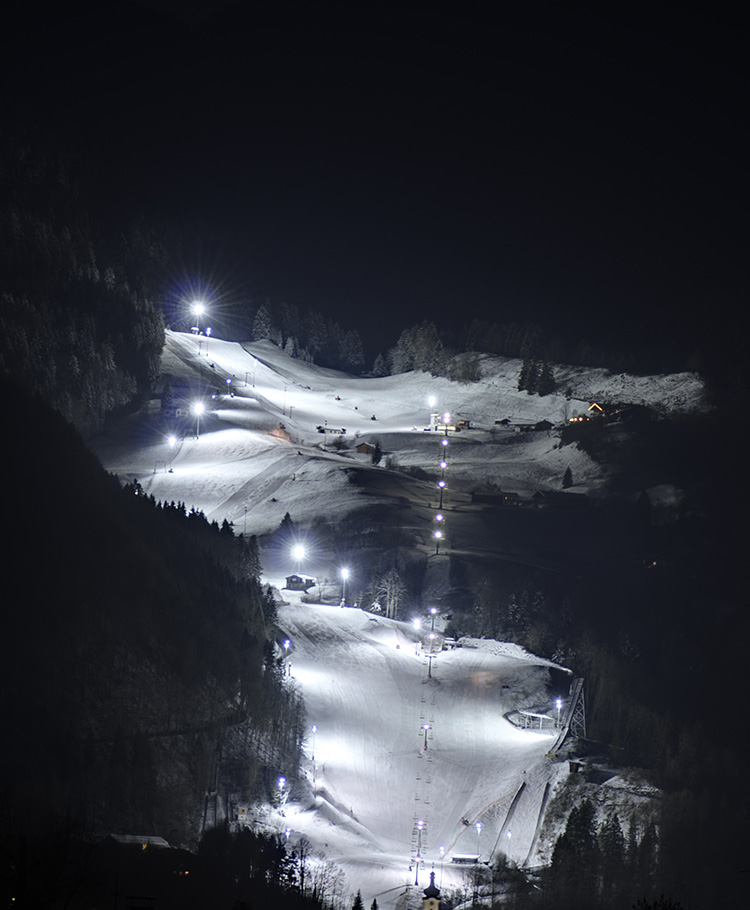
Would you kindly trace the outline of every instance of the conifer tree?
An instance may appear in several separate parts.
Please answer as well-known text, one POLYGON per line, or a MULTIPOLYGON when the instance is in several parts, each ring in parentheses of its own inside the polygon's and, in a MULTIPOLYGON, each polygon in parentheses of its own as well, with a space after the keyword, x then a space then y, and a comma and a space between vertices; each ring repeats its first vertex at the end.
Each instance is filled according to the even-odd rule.
POLYGON ((540 375, 538 362, 532 357, 529 364, 528 376, 526 384, 526 390, 529 394, 533 394, 538 391, 539 381, 540 375))
POLYGON ((279 530, 284 531, 288 531, 293 529, 294 525, 293 521, 289 512, 286 512, 279 526, 279 530))
POLYGON ((271 318, 268 306, 263 303, 257 310, 253 323, 253 340, 257 341, 269 339, 272 333, 272 329, 271 318))
POLYGON ((341 359, 343 368, 350 371, 359 372, 365 363, 363 348, 360 333, 356 330, 350 330, 344 334, 342 342, 341 359))
POLYGON ((527 385, 528 377, 528 365, 525 360, 522 364, 521 369, 519 373, 517 384, 518 391, 522 391, 526 389, 527 385))
POLYGON ((551 394, 555 389, 555 381, 552 369, 548 362, 544 361, 542 364, 537 383, 537 393, 541 396, 545 396, 551 394))
POLYGON ((562 486, 565 490, 573 485, 572 472, 570 466, 568 466, 565 471, 563 477, 562 482, 562 486))
POLYGON ((305 347, 311 356, 314 362, 319 362, 320 358, 325 356, 325 353, 329 344, 328 331, 325 320, 321 314, 316 312, 309 312, 305 317, 304 321, 305 337, 305 347))
POLYGON ((360 890, 358 890, 356 896, 352 905, 352 910, 364 910, 364 906, 360 890))
POLYGON ((373 365, 372 372, 375 377, 380 377, 388 375, 387 365, 382 353, 378 353, 375 358, 373 365))
POLYGON ((522 366, 518 380, 518 390, 521 391, 525 390, 531 394, 538 390, 539 378, 539 370, 537 362, 533 357, 525 357, 522 366))
POLYGON ((599 849, 601 860, 601 879, 600 884, 601 892, 605 895, 613 896, 620 893, 623 883, 623 873, 626 856, 625 841, 618 815, 613 810, 601 827, 598 835, 599 849))
POLYGON ((246 559, 247 571, 255 578, 259 578, 262 571, 260 556, 260 551, 258 541, 256 535, 252 535, 247 542, 246 553, 246 559))

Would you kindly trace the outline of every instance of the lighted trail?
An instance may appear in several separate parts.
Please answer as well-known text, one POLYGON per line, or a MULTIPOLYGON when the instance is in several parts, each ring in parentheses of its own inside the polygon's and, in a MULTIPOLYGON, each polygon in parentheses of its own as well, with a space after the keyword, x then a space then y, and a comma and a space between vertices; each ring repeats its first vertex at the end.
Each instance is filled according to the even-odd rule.
POLYGON ((315 724, 315 771, 312 765, 312 737, 308 743, 307 780, 316 787, 313 801, 300 785, 298 802, 294 792, 279 825, 291 828, 290 842, 302 835, 346 871, 353 889, 360 888, 367 905, 375 896, 382 908, 395 908, 407 890, 416 890, 416 856, 421 855, 421 888, 429 881, 428 870, 440 867, 445 887, 459 886, 463 871, 450 863, 452 853, 479 853, 486 862, 502 836, 501 848, 519 862, 529 854, 536 831, 541 802, 554 767, 547 754, 554 737, 515 728, 501 715, 522 703, 544 698, 549 664, 510 645, 483 642, 481 648, 462 648, 438 654, 429 679, 414 627, 348 608, 301 604, 297 593, 283 592, 292 601, 280 608, 279 622, 292 640, 291 673, 304 698, 310 725, 315 724), (512 840, 506 837, 512 818, 512 840))

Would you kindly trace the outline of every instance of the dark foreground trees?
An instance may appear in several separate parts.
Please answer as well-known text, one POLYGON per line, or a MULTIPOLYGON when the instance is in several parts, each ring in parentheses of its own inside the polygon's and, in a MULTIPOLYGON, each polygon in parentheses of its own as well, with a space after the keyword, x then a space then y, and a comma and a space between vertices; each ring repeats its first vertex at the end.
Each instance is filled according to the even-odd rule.
POLYGON ((106 833, 158 834, 173 844, 195 844, 203 826, 220 820, 233 798, 266 797, 281 764, 290 780, 295 776, 304 726, 302 704, 282 679, 273 647, 274 604, 259 582, 257 548, 178 503, 158 504, 135 483, 124 487, 104 472, 68 423, 16 384, 2 382, 7 417, 18 445, 2 448, 2 477, 11 478, 4 500, 7 529, 5 544, 4 634, 0 639, 0 689, 4 695, 4 730, 11 747, 0 751, 0 854, 9 859, 8 878, 16 889, 40 876, 52 832, 79 831, 87 838, 106 833))

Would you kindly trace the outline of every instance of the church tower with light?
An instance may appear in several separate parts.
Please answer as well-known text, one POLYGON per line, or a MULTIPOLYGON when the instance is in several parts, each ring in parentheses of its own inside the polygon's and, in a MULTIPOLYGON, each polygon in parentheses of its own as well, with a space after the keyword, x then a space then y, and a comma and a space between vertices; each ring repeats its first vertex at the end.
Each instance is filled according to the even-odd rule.
POLYGON ((428 887, 424 889, 423 910, 439 910, 440 906, 440 892, 435 883, 435 874, 434 871, 430 873, 430 883, 428 887))

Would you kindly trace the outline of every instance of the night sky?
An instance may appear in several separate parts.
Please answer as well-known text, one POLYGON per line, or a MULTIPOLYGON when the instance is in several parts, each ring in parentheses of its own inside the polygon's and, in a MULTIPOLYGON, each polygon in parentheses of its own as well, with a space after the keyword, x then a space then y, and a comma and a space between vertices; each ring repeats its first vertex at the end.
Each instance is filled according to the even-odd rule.
POLYGON ((747 285, 746 32, 720 12, 641 12, 629 6, 591 11, 580 4, 465 4, 178 3, 73 3, 47 15, 27 9, 10 22, 11 52, 5 59, 8 115, 32 117, 38 125, 77 137, 95 163, 93 172, 103 210, 138 208, 181 225, 201 237, 200 254, 179 268, 197 273, 226 302, 242 294, 316 308, 361 331, 370 355, 395 342, 401 329, 426 317, 451 330, 477 317, 502 322, 527 319, 585 334, 701 336, 717 317, 731 320, 739 313, 747 285))

